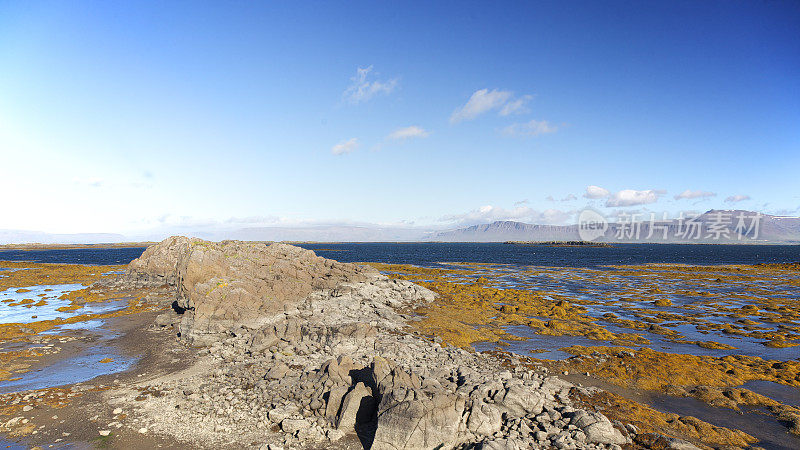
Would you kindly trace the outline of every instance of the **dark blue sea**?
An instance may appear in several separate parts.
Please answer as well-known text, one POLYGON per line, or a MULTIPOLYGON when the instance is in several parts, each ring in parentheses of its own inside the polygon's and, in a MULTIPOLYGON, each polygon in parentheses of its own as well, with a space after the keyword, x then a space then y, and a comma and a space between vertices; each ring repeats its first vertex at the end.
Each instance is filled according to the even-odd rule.
MULTIPOLYGON (((470 262, 561 267, 592 267, 621 264, 674 263, 701 265, 779 263, 800 263, 800 245, 723 245, 683 244, 618 244, 611 247, 579 247, 529 246, 494 243, 325 243, 319 244, 301 244, 302 247, 315 251, 318 255, 344 262, 377 262, 411 264, 426 266, 449 262, 470 262)), ((126 264, 142 254, 144 247, 129 248, 107 248, 35 250, 0 250, 0 260, 109 265, 126 264)))

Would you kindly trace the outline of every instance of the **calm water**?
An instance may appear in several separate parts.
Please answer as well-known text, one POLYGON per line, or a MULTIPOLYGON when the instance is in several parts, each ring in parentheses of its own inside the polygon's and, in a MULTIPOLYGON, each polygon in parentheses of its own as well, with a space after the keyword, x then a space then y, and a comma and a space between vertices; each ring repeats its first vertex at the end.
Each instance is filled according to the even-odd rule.
MULTIPOLYGON (((427 265, 439 262, 470 262, 529 265, 559 267, 592 267, 613 264, 676 263, 706 265, 721 264, 743 264, 800 262, 800 245, 721 245, 651 244, 619 244, 609 248, 601 247, 561 247, 508 245, 500 243, 343 243, 339 244, 301 244, 302 247, 315 251, 318 255, 344 262, 379 262, 427 265)), ((0 260, 24 260, 51 263, 70 263, 103 265, 126 264, 140 256, 144 248, 137 248, 30 250, 0 250, 0 260)))
POLYGON ((67 249, 27 250, 0 250, 0 260, 7 261, 31 261, 45 263, 85 264, 94 265, 112 265, 127 264, 134 259, 139 257, 144 251, 146 247, 133 247, 131 248, 89 248, 67 249))
POLYGON ((303 244, 302 247, 313 250, 319 255, 344 262, 378 262, 426 265, 438 262, 469 262, 564 267, 592 267, 613 264, 675 263, 704 265, 800 262, 800 246, 784 245, 757 246, 753 245, 699 245, 663 244, 622 244, 611 247, 561 247, 508 245, 500 243, 360 243, 356 244, 303 244))

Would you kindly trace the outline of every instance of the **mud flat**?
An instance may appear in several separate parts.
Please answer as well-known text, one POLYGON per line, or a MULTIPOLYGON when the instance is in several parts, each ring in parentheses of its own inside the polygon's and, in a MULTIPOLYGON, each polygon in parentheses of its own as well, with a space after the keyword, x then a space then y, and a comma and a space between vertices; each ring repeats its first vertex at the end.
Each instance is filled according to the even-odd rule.
POLYGON ((797 264, 742 266, 688 266, 678 265, 618 266, 599 269, 508 266, 499 264, 448 264, 428 267, 375 265, 395 278, 414 281, 440 294, 438 300, 417 310, 424 318, 412 324, 422 335, 439 336, 452 344, 486 351, 494 348, 546 367, 576 383, 605 389, 602 393, 581 397, 580 404, 599 409, 609 416, 651 432, 683 437, 714 447, 730 445, 741 447, 800 448, 800 361, 797 356, 799 295, 797 264))

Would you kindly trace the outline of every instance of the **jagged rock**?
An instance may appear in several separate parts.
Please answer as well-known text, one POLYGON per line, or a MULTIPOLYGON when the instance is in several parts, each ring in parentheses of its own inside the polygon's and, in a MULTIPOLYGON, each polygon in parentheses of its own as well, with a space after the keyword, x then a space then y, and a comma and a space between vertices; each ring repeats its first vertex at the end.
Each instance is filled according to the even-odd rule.
POLYGON ((298 407, 294 405, 283 405, 273 409, 268 412, 268 416, 269 420, 275 423, 282 423, 283 421, 299 411, 298 407))
POLYGON ((366 386, 363 382, 359 382, 353 389, 344 396, 336 425, 337 429, 346 431, 355 429, 358 416, 366 417, 370 417, 374 415, 376 405, 371 389, 366 386))
POLYGON ((515 416, 524 416, 528 414, 536 415, 542 412, 545 401, 544 396, 538 391, 528 386, 518 384, 509 386, 499 404, 515 416))
POLYGON ((347 392, 349 388, 345 386, 334 386, 330 391, 328 395, 328 401, 326 406, 325 415, 331 421, 335 420, 341 407, 342 401, 347 392))
POLYGON ((172 236, 157 244, 151 246, 146 249, 140 257, 132 261, 128 267, 128 274, 141 279, 147 279, 155 283, 171 284, 172 285, 176 284, 177 268, 177 264, 181 255, 186 252, 189 246, 198 239, 179 236, 172 236))
MULTIPOLYGON (((451 447, 456 443, 461 419, 465 406, 465 397, 442 389, 433 391, 421 391, 419 378, 395 367, 378 382, 381 398, 378 410, 377 426, 372 450, 398 449, 434 448, 438 446, 451 447)), ((389 365, 380 360, 380 371, 384 372, 389 365)), ((381 375, 375 375, 376 379, 381 375)))
POLYGON ((287 418, 282 420, 280 424, 282 430, 289 433, 295 433, 299 431, 305 430, 311 426, 311 422, 306 419, 302 418, 287 418))
POLYGON ((622 445, 628 441, 620 431, 616 429, 608 418, 599 413, 580 410, 573 413, 570 423, 581 429, 585 433, 587 442, 622 445))
POLYGON ((501 438, 484 441, 482 442, 479 448, 482 450, 517 450, 522 449, 528 447, 526 443, 516 439, 508 439, 501 438))
POLYGON ((197 344, 205 345, 214 340, 210 335, 224 333, 240 325, 258 329, 286 308, 295 305, 315 290, 330 290, 343 283, 365 281, 379 276, 377 271, 367 266, 341 263, 316 256, 312 251, 284 244, 271 244, 225 241, 218 243, 180 237, 172 237, 148 249, 128 266, 130 275, 145 275, 177 286, 177 307, 186 312, 183 316, 180 327, 181 336, 197 344))
POLYGON ((502 414, 496 406, 487 404, 480 400, 473 403, 466 427, 472 432, 478 435, 490 436, 501 430, 502 423, 502 414))
POLYGON ((282 363, 277 363, 267 372, 266 377, 268 379, 281 379, 290 371, 289 367, 282 363))

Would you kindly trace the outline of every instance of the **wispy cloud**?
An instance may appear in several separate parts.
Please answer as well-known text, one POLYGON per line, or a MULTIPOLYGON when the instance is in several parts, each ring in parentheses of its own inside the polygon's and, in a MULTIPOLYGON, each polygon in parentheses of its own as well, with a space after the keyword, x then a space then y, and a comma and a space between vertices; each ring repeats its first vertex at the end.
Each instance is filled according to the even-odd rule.
POLYGON ((586 186, 586 191, 583 196, 584 198, 591 199, 598 199, 605 198, 610 196, 610 191, 601 187, 593 185, 586 186))
POLYGON ((333 146, 331 150, 332 154, 337 155, 341 155, 352 152, 358 147, 359 143, 357 138, 352 138, 341 142, 333 146))
POLYGON ((519 201, 518 201, 514 203, 514 206, 525 205, 523 204, 528 204, 530 203, 529 199, 524 199, 519 201))
POLYGON ((563 202, 573 201, 577 199, 577 197, 576 196, 572 194, 568 194, 568 195, 561 199, 560 201, 563 202))
POLYGON ((514 114, 519 114, 526 113, 530 111, 526 104, 533 98, 531 95, 524 95, 514 100, 508 101, 502 108, 499 113, 502 116, 506 116, 514 114))
POLYGON ((423 128, 416 126, 409 126, 407 127, 401 128, 394 131, 387 136, 387 140, 404 140, 414 138, 423 138, 429 136, 430 132, 423 129, 423 128))
POLYGON ((380 94, 388 94, 395 90, 399 82, 398 78, 391 79, 383 81, 377 80, 370 80, 370 74, 374 67, 371 65, 365 68, 358 68, 355 76, 351 78, 351 83, 343 93, 343 98, 348 102, 354 104, 365 102, 380 94))
POLYGON ((731 203, 735 203, 747 200, 749 200, 752 198, 748 195, 731 195, 733 196, 728 196, 725 200, 725 202, 731 203))
POLYGON ((523 123, 516 123, 506 127, 501 130, 502 134, 509 136, 537 136, 537 135, 553 133, 557 131, 558 127, 546 121, 531 120, 523 123))
POLYGON ((496 109, 502 108, 512 97, 512 93, 509 91, 482 89, 472 94, 466 104, 454 111, 450 118, 450 123, 456 123, 468 120, 472 120, 480 115, 496 109))
POLYGON ((688 190, 688 189, 673 197, 677 200, 680 199, 692 199, 713 197, 717 195, 716 193, 707 191, 695 190, 688 190))
POLYGON ((658 200, 663 191, 651 190, 638 190, 626 189, 615 193, 610 196, 606 203, 606 207, 621 207, 634 206, 654 203, 658 201, 658 200))

